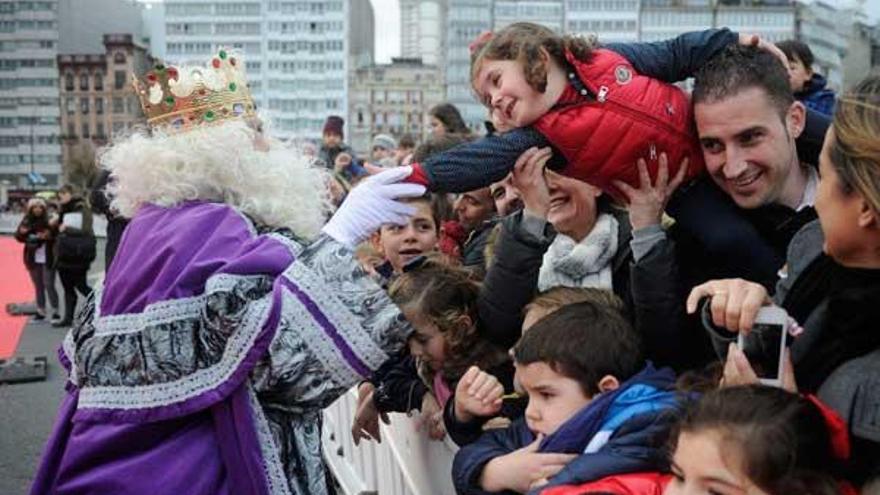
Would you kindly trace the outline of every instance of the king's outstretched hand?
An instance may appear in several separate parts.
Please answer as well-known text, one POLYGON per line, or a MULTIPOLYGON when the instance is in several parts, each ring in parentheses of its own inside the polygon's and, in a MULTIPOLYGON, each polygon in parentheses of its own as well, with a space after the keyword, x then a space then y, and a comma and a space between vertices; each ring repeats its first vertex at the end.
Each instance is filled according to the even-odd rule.
POLYGON ((404 224, 416 211, 414 207, 396 200, 398 199, 418 197, 424 194, 426 190, 422 185, 400 182, 412 174, 412 168, 408 166, 393 168, 374 175, 364 180, 353 189, 339 208, 322 230, 327 235, 352 249, 383 225, 389 223, 404 224))

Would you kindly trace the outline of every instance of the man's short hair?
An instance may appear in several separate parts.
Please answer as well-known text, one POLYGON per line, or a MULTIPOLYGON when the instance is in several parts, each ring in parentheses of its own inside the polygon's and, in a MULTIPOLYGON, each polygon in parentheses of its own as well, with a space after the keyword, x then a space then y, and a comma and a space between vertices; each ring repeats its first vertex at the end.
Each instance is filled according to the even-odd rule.
POLYGON ((812 65, 814 61, 813 53, 807 44, 797 40, 786 40, 776 43, 776 45, 786 56, 790 61, 796 58, 800 61, 807 70, 812 70, 812 65))
POLYGON ((754 88, 763 89, 771 103, 777 107, 782 118, 794 101, 789 82, 788 72, 779 59, 769 52, 752 46, 730 45, 696 72, 693 97, 694 104, 705 102, 716 102, 737 95, 742 91, 754 88))
POLYGON ((598 383, 606 374, 616 377, 621 383, 638 373, 645 365, 640 337, 619 308, 590 301, 585 301, 563 307, 542 319, 526 332, 514 348, 513 353, 517 364, 526 365, 537 362, 544 362, 555 371, 577 381, 587 396, 591 397, 599 393, 598 383))

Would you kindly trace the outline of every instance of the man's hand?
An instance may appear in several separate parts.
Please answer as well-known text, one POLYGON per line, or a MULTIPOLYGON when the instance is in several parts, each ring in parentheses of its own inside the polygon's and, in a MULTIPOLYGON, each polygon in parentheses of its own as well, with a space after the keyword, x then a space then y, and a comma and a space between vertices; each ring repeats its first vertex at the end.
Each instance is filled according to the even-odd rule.
POLYGON ((550 147, 540 148, 532 147, 520 155, 513 168, 511 184, 519 190, 526 212, 538 218, 545 218, 549 209, 550 197, 544 174, 544 169, 547 162, 552 156, 552 151, 550 147))
POLYGON ((766 290, 762 285, 741 279, 723 279, 710 281, 693 288, 688 296, 686 305, 688 314, 693 314, 697 309, 699 301, 704 297, 711 297, 710 306, 713 324, 733 332, 739 332, 748 333, 752 328, 759 309, 763 306, 771 303, 766 290))
POLYGON ((550 478, 554 476, 577 456, 573 454, 537 453, 544 435, 538 435, 534 442, 527 446, 505 455, 493 459, 484 466, 480 481, 481 488, 486 491, 495 492, 506 490, 511 490, 521 493, 526 493, 531 489, 546 483, 550 478))
POLYGON ((454 408, 456 419, 461 422, 469 422, 476 416, 492 416, 498 413, 501 408, 504 389, 496 377, 481 370, 476 366, 471 366, 465 374, 459 381, 456 387, 454 408))
POLYGON ((443 412, 438 402, 432 393, 426 393, 423 398, 419 419, 417 421, 417 426, 419 430, 424 430, 432 440, 442 440, 446 435, 445 426, 443 420, 443 412))
POLYGON ((613 184, 626 195, 630 220, 633 231, 653 225, 659 225, 668 202, 674 192, 683 181, 687 171, 688 163, 687 157, 682 161, 676 175, 669 181, 668 160, 666 153, 660 153, 656 184, 652 186, 650 177, 645 159, 639 159, 637 163, 640 179, 640 185, 637 189, 621 181, 614 181, 613 184))

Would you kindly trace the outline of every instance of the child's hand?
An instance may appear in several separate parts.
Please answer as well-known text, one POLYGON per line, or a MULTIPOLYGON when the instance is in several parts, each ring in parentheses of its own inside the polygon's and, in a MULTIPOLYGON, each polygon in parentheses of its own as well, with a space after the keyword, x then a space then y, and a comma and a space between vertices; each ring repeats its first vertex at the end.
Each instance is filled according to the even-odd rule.
POLYGON ((686 158, 682 161, 674 178, 669 182, 668 159, 666 153, 660 153, 656 184, 652 186, 650 177, 645 159, 639 159, 637 163, 640 179, 640 187, 637 189, 621 181, 613 181, 614 185, 627 196, 630 220, 633 231, 653 225, 660 225, 662 215, 671 196, 683 181, 688 167, 688 159, 686 158))
POLYGON ((370 382, 364 382, 358 389, 358 399, 356 412, 352 426, 352 434, 355 445, 358 445, 361 439, 369 440, 374 439, 381 444, 381 438, 379 424, 378 422, 380 418, 385 424, 390 424, 387 415, 383 413, 379 413, 375 406, 373 399, 375 388, 370 382))
POLYGON ((486 491, 495 492, 506 490, 511 490, 521 493, 526 493, 531 489, 546 483, 551 478, 564 468, 569 462, 575 458, 576 454, 538 453, 539 446, 544 436, 539 434, 535 441, 527 446, 502 456, 492 459, 483 469, 480 480, 481 488, 486 491))
POLYGON ((340 173, 347 167, 352 164, 352 158, 350 154, 342 152, 337 155, 335 159, 334 168, 334 172, 340 173))
POLYGON ((442 440, 445 436, 445 426, 443 420, 443 412, 435 397, 430 393, 426 393, 423 398, 419 419, 417 421, 417 428, 426 432, 431 439, 436 440, 442 440))
POLYGON ((738 44, 746 46, 753 46, 766 51, 774 55, 780 61, 788 73, 789 70, 789 62, 785 54, 775 44, 766 41, 756 34, 750 34, 740 33, 738 44))
POLYGON ((540 148, 533 147, 522 153, 515 163, 511 179, 512 185, 518 189, 522 198, 525 211, 538 218, 545 218, 549 209, 550 197, 548 188, 544 174, 544 169, 547 162, 552 156, 552 151, 550 147, 540 148))
POLYGON ((476 416, 494 416, 501 408, 502 402, 501 398, 504 392, 503 387, 496 377, 481 370, 476 366, 472 366, 459 381, 456 387, 454 408, 456 419, 461 422, 469 422, 476 416))

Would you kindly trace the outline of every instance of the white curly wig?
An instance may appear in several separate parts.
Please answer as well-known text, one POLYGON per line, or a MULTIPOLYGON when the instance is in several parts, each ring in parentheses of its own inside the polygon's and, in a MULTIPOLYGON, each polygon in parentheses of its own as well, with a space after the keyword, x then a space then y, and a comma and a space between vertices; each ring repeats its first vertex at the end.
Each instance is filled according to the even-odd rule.
POLYGON ((133 217, 142 205, 149 203, 169 207, 188 200, 199 200, 227 203, 267 226, 289 228, 298 235, 307 238, 316 236, 325 221, 329 206, 325 172, 313 166, 310 158, 276 140, 264 139, 269 149, 263 152, 254 147, 258 134, 242 119, 179 133, 167 133, 157 128, 150 133, 140 130, 102 149, 99 155, 100 164, 111 171, 113 179, 108 187, 115 208, 125 217, 133 217))

